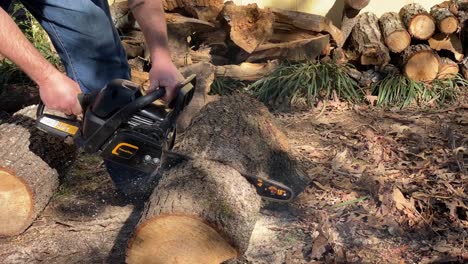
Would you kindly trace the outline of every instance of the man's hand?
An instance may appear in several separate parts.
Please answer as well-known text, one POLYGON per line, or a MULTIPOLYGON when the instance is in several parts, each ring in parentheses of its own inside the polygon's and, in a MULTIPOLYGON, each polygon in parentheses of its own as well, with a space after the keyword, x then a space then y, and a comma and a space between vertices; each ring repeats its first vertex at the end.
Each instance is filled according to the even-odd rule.
POLYGON ((49 75, 43 82, 39 83, 40 96, 42 100, 47 107, 51 109, 60 111, 68 115, 77 115, 81 114, 82 110, 77 97, 78 94, 81 93, 79 85, 74 81, 65 75, 58 71, 56 71, 49 75))
POLYGON ((152 67, 150 71, 150 91, 163 87, 166 89, 166 94, 162 99, 165 103, 169 104, 177 94, 177 86, 184 78, 170 59, 171 58, 163 58, 157 59, 153 62, 152 67))

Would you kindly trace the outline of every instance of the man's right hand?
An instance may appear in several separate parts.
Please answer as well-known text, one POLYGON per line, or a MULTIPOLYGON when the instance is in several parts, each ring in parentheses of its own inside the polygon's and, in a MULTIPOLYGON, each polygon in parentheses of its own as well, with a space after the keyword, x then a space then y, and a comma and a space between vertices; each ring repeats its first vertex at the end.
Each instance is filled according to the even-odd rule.
POLYGON ((77 96, 81 91, 79 85, 74 81, 62 73, 58 71, 53 71, 44 81, 38 83, 40 92, 40 96, 47 108, 60 111, 68 115, 78 115, 82 113, 82 109, 78 100, 77 96))

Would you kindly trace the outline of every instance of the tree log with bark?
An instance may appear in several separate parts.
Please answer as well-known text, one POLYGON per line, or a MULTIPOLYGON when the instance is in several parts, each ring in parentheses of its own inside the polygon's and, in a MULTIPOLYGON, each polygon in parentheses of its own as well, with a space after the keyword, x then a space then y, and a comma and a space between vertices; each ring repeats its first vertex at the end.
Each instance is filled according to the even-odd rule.
POLYGON ((403 6, 399 13, 408 31, 412 37, 422 40, 426 40, 430 38, 434 33, 436 28, 434 20, 430 14, 426 10, 423 6, 417 3, 414 3, 403 6))
POLYGON ((341 31, 343 35, 343 39, 342 39, 341 43, 338 44, 338 48, 343 46, 350 35, 356 23, 357 17, 360 11, 361 10, 367 6, 370 2, 370 0, 346 0, 345 2, 345 6, 343 11, 343 15, 341 27, 341 31))
POLYGON ((431 14, 435 20, 438 28, 442 33, 446 34, 450 34, 455 33, 458 29, 459 25, 459 22, 457 18, 449 9, 450 8, 441 8, 436 6, 431 9, 431 14))
POLYGON ((57 189, 59 182, 59 173, 63 173, 69 166, 75 155, 75 148, 62 143, 57 139, 36 129, 34 120, 36 111, 36 106, 30 106, 18 112, 12 117, 0 124, 0 168, 0 237, 17 235, 25 231, 43 210, 57 189))
POLYGON ((385 65, 389 63, 390 59, 389 52, 388 48, 384 45, 381 33, 379 27, 378 23, 378 19, 376 15, 372 13, 367 12, 358 16, 357 22, 353 30, 351 38, 351 42, 355 49, 359 52, 360 56, 360 63, 363 65, 385 65))
POLYGON ((459 67, 457 63, 450 59, 446 57, 442 57, 440 61, 439 72, 437 76, 437 79, 449 79, 455 77, 459 72, 459 67))
POLYGON ((407 31, 403 22, 400 17, 398 13, 393 12, 389 12, 382 15, 379 20, 380 27, 382 30, 382 34, 384 38, 386 46, 393 52, 398 53, 404 51, 411 43, 411 37, 407 31))
POLYGON ((161 181, 149 199, 142 217, 128 248, 127 255, 127 263, 145 263, 150 260, 155 263, 219 263, 237 257, 247 249, 251 233, 254 227, 261 204, 253 186, 240 174, 245 173, 274 179, 292 187, 298 193, 306 186, 307 180, 296 171, 294 162, 289 155, 289 147, 286 136, 275 126, 271 115, 265 107, 258 102, 244 95, 235 95, 221 99, 208 105, 195 117, 190 126, 177 141, 174 150, 179 153, 195 157, 193 160, 183 160, 164 171, 161 181))
POLYGON ((437 76, 439 72, 439 67, 440 59, 436 52, 435 52, 427 45, 421 44, 416 45, 412 45, 406 49, 402 56, 404 68, 404 72, 407 77, 415 81, 429 82, 434 80, 437 76))

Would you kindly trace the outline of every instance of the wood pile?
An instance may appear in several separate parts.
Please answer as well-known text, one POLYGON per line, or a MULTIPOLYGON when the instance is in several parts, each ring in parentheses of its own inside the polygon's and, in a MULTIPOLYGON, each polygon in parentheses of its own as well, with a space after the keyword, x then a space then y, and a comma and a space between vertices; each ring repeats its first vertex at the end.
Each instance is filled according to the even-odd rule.
MULTIPOLYGON (((344 45, 348 61, 354 63, 358 68, 367 69, 361 66, 372 65, 378 72, 388 64, 396 65, 409 78, 416 81, 430 82, 437 78, 450 78, 461 72, 467 78, 466 62, 467 48, 466 42, 467 38, 466 28, 468 0, 454 0, 440 3, 427 10, 420 4, 414 3, 403 6, 398 13, 394 12, 385 13, 379 18, 369 11, 358 15, 358 10, 352 9, 348 3, 344 12, 342 29, 345 33, 351 31, 350 36, 344 45)), ((370 1, 355 1, 364 3, 370 1)), ((354 2, 350 0, 346 2, 354 2)))

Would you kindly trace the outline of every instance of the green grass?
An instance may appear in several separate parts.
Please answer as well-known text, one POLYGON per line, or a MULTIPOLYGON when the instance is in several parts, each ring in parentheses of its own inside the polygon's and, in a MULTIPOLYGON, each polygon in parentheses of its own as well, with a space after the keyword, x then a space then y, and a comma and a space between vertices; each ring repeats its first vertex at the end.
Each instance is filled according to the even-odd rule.
POLYGON ((273 103, 281 101, 284 99, 288 100, 291 104, 300 103, 304 103, 310 106, 314 105, 318 100, 328 100, 332 98, 333 92, 342 100, 352 103, 358 103, 362 101, 363 94, 356 81, 351 78, 342 70, 341 66, 331 63, 305 62, 307 63, 286 63, 281 65, 270 75, 251 84, 248 88, 256 98, 266 103, 273 103))
MULTIPOLYGON (((21 12, 25 14, 21 21, 15 21, 20 27, 27 38, 29 39, 42 55, 45 58, 50 62, 57 67, 61 67, 61 63, 59 57, 53 49, 48 36, 39 23, 19 2, 15 2, 12 12, 12 17, 21 12)), ((0 88, 7 84, 31 84, 32 82, 27 75, 22 72, 16 65, 7 59, 0 60, 0 88)))
POLYGON ((377 106, 388 107, 392 106, 405 107, 412 105, 423 106, 432 103, 437 103, 437 105, 441 105, 454 102, 458 97, 462 87, 468 87, 468 82, 460 75, 455 76, 454 78, 442 80, 435 80, 430 84, 413 81, 402 75, 395 76, 389 76, 378 82, 373 84, 371 88, 374 95, 377 95, 377 106))
POLYGON ((210 94, 213 95, 228 95, 238 91, 242 91, 246 89, 247 85, 243 82, 242 81, 229 78, 228 78, 219 77, 214 80, 212 85, 211 86, 210 94))

